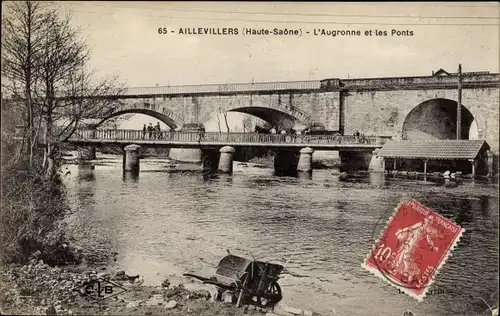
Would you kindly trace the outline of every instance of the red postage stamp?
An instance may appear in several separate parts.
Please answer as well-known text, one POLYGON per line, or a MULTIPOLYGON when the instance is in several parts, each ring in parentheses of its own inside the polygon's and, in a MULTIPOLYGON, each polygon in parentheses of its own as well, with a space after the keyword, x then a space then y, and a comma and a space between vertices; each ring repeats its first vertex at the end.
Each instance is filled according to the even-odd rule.
POLYGON ((377 241, 363 263, 362 267, 398 288, 398 289, 421 302, 425 296, 436 275, 448 258, 465 230, 439 214, 416 201, 412 200, 399 204, 377 241))

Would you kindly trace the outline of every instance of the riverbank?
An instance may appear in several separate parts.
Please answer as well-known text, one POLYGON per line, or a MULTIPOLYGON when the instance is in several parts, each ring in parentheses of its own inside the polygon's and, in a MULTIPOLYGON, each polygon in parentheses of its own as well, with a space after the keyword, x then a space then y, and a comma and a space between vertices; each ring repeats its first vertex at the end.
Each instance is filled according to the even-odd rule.
POLYGON ((187 289, 183 283, 172 285, 169 280, 164 280, 162 284, 155 287, 142 285, 143 280, 138 276, 129 276, 123 271, 113 271, 102 268, 79 266, 51 267, 41 261, 32 260, 28 265, 17 265, 13 264, 0 270, 0 314, 31 315, 189 315, 204 315, 208 316, 217 315, 316 315, 315 313, 287 307, 277 306, 274 312, 242 307, 238 308, 233 304, 214 300, 216 289, 210 287, 194 289, 187 289), (98 294, 99 284, 102 291, 98 294), (107 286, 109 290, 102 290, 107 286), (93 281, 93 286, 88 287, 93 281))
MULTIPOLYGON (((33 261, 26 266, 14 265, 2 270, 2 283, 0 283, 0 298, 2 312, 6 314, 31 314, 44 315, 48 314, 69 315, 181 315, 189 314, 198 315, 244 315, 243 307, 239 309, 232 305, 213 301, 212 294, 209 290, 187 290, 182 283, 171 287, 167 279, 157 287, 141 285, 141 279, 126 275, 125 271, 91 270, 80 266, 50 267, 41 261, 33 261), (104 284, 111 284, 112 291, 119 294, 102 300, 95 295, 85 296, 85 285, 93 280, 109 280, 109 283, 100 281, 104 284)), ((254 315, 264 313, 249 310, 247 314, 254 315)), ((102 294, 109 296, 113 294, 102 294)))

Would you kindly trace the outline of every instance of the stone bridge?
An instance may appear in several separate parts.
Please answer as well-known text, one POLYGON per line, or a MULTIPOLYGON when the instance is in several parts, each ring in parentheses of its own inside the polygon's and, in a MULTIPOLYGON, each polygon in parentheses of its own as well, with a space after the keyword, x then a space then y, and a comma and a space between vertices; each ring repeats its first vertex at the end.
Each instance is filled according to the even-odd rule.
MULTIPOLYGON (((393 136, 398 135, 408 139, 456 139, 458 88, 458 75, 440 70, 430 76, 350 79, 329 79, 314 81, 220 84, 129 88, 121 95, 111 97, 117 97, 119 104, 109 116, 100 118, 100 123, 111 117, 127 113, 140 113, 150 115, 162 121, 174 130, 188 123, 205 123, 219 113, 229 111, 245 113, 256 116, 279 128, 289 128, 298 123, 306 125, 314 123, 323 125, 326 130, 351 135, 356 131, 369 135, 393 136)), ((466 139, 472 138, 484 139, 490 144, 492 151, 498 154, 499 114, 499 73, 477 72, 462 74, 462 85, 461 138, 466 139)))

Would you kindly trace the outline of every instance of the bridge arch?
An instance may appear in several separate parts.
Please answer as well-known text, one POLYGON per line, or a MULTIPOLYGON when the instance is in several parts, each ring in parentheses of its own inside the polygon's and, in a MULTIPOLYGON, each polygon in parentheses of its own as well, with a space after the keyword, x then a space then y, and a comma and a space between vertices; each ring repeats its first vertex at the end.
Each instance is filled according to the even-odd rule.
POLYGON ((159 106, 158 104, 145 102, 120 102, 120 105, 99 121, 94 127, 98 127, 106 121, 114 117, 125 114, 142 114, 150 116, 155 118, 159 120, 169 126, 172 130, 182 126, 184 124, 184 120, 181 116, 174 113, 170 110, 163 106, 159 106))
POLYGON ((203 116, 201 122, 205 123, 213 118, 220 113, 227 112, 234 112, 248 114, 256 117, 270 124, 279 128, 293 128, 298 122, 306 125, 312 123, 313 121, 310 116, 302 112, 297 109, 284 106, 258 105, 250 104, 252 105, 236 105, 230 104, 228 105, 219 107, 215 110, 203 116))
MULTIPOLYGON (((439 98, 435 98, 423 102, 411 109, 403 121, 401 130, 404 138, 409 139, 456 139, 457 115, 457 102, 451 99, 439 98)), ((472 137, 482 136, 480 135, 470 135, 481 129, 481 124, 472 113, 472 112, 462 104, 461 109, 461 139, 468 139, 472 137)))

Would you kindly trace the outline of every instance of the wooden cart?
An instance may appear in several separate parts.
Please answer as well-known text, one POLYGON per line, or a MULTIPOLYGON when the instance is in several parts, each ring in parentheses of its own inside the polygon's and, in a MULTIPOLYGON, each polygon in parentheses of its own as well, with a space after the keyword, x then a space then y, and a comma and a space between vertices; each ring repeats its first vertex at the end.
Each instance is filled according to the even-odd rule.
POLYGON ((196 278, 202 281, 206 284, 212 284, 216 286, 218 291, 218 297, 215 299, 220 299, 223 292, 230 291, 237 299, 237 306, 244 305, 252 305, 263 308, 271 308, 282 299, 281 289, 277 282, 283 269, 282 265, 258 261, 232 255, 227 255, 219 263, 215 275, 208 278, 189 273, 183 275, 196 278))

